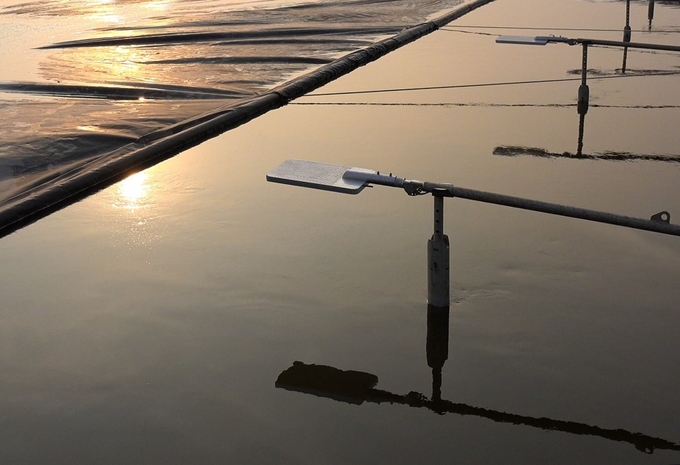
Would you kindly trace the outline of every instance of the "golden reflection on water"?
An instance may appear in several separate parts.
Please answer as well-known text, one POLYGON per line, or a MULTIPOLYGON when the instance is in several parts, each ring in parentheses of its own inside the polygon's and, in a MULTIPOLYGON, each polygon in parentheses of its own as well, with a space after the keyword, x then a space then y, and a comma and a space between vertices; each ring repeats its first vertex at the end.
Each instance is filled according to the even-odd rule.
POLYGON ((95 47, 69 50, 56 54, 52 58, 41 65, 43 76, 48 79, 55 78, 62 73, 64 68, 68 67, 70 75, 68 79, 78 82, 105 83, 110 82, 116 83, 127 82, 155 82, 160 80, 148 66, 144 67, 144 63, 153 58, 154 51, 132 46, 122 46, 95 47))
POLYGON ((160 216, 158 204, 160 195, 162 191, 154 181, 152 175, 147 171, 141 171, 131 175, 108 190, 103 201, 100 205, 105 212, 105 216, 108 220, 109 228, 119 245, 121 241, 127 246, 149 246, 158 241, 162 236, 159 230, 163 223, 156 221, 160 216))
POLYGON ((148 174, 144 171, 133 174, 119 183, 117 186, 118 193, 122 201, 120 204, 123 208, 130 209, 136 209, 144 206, 145 200, 149 194, 149 187, 147 183, 148 174))
POLYGON ((87 7, 93 11, 89 16, 91 19, 107 23, 120 23, 124 20, 123 16, 115 13, 109 5, 114 4, 115 0, 95 0, 87 3, 87 7))
POLYGON ((145 10, 153 12, 158 12, 167 10, 168 6, 176 0, 162 0, 143 2, 138 5, 131 5, 128 3, 121 3, 116 0, 92 0, 86 2, 86 10, 91 12, 88 16, 93 20, 110 24, 118 24, 127 23, 132 18, 145 16, 145 10))
POLYGON ((105 62, 103 59, 101 63, 106 63, 109 69, 102 69, 101 72, 107 73, 118 78, 130 80, 143 80, 142 72, 139 65, 140 55, 136 49, 128 46, 120 46, 115 48, 115 53, 110 55, 106 52, 105 62))

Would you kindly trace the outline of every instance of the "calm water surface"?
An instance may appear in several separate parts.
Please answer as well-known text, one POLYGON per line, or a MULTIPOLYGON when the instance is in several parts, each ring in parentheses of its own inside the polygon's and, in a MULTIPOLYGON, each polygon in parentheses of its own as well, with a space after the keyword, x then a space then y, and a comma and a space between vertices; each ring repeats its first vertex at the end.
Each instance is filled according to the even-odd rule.
MULTIPOLYGON (((577 157, 580 120, 574 106, 578 81, 392 93, 307 97, 197 147, 0 240, 3 303, 0 309, 0 452, 1 463, 325 463, 667 463, 680 463, 679 353, 680 243, 676 238, 452 199, 446 200, 446 231, 451 240, 452 294, 447 351, 430 352, 430 364, 443 363, 440 395, 433 391, 433 375, 427 359, 426 243, 432 232, 432 200, 385 188, 370 189, 356 197, 267 184, 263 176, 285 159, 295 157, 390 171, 399 175, 643 217, 668 209, 673 223, 680 217, 678 76, 668 75, 597 80, 593 77, 621 75, 622 50, 593 48, 589 56, 591 105, 585 120, 581 157, 577 157), (323 393, 317 377, 307 389, 278 376, 297 361, 375 375, 378 384, 361 395, 323 393), (630 154, 628 162, 604 157, 608 154, 630 154), (625 433, 639 433, 637 447, 625 433)), ((478 26, 554 27, 557 34, 621 39, 626 2, 562 0, 500 0, 320 90, 316 94, 344 91, 578 78, 581 49, 567 46, 519 47, 495 45, 498 33, 534 35, 536 31, 485 29, 478 26), (612 29, 616 32, 562 30, 558 28, 612 29)), ((657 2, 650 33, 645 1, 631 3, 633 40, 676 44, 680 10, 673 4, 657 2)), ((628 51, 628 74, 678 70, 677 55, 628 51)))

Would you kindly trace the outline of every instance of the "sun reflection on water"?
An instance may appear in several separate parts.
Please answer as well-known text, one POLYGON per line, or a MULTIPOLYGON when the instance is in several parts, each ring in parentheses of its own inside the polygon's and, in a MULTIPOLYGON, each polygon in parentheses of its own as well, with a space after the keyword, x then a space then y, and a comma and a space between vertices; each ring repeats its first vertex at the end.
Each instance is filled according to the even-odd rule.
POLYGON ((87 3, 87 5, 93 12, 90 16, 92 19, 108 23, 119 23, 123 22, 123 17, 113 12, 111 4, 115 4, 114 0, 95 0, 87 3))
POLYGON ((145 205, 145 201, 149 195, 149 185, 147 184, 148 176, 145 170, 134 174, 128 177, 119 183, 117 187, 121 202, 120 206, 127 209, 136 209, 145 205))
POLYGON ((127 246, 143 246, 147 247, 159 241, 163 235, 159 229, 163 223, 156 220, 161 216, 157 203, 161 191, 148 171, 140 171, 129 176, 115 185, 103 196, 101 205, 110 213, 106 215, 109 228, 115 238, 118 245, 122 242, 127 246))
POLYGON ((144 18, 149 12, 158 12, 165 11, 176 0, 155 0, 144 2, 137 4, 130 4, 126 2, 119 2, 116 0, 90 0, 85 3, 84 11, 90 12, 89 17, 96 21, 112 24, 117 24, 126 23, 135 18, 144 18))

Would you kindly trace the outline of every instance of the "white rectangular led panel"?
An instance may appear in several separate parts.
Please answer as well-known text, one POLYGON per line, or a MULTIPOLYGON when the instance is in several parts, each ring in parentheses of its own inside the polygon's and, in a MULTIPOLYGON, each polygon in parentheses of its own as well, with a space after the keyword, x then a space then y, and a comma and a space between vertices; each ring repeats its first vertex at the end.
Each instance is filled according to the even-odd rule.
POLYGON ((378 173, 375 171, 325 163, 292 159, 288 159, 265 176, 267 181, 336 192, 352 194, 358 194, 368 183, 366 179, 344 178, 345 173, 350 170, 354 173, 364 172, 368 175, 378 173))

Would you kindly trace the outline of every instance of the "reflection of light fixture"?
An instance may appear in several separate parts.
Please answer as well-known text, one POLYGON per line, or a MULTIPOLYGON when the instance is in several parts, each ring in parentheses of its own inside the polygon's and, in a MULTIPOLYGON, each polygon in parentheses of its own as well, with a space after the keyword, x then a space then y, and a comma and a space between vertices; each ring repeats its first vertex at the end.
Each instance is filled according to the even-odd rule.
POLYGON ((511 157, 523 155, 549 159, 552 158, 562 158, 584 160, 621 161, 649 161, 671 163, 680 163, 680 155, 672 154, 665 155, 655 154, 647 154, 618 151, 611 151, 597 152, 590 154, 564 152, 551 152, 543 148, 537 147, 502 145, 494 148, 493 155, 511 157))
POLYGON ((579 422, 533 417, 510 413, 448 401, 434 396, 429 400, 421 394, 413 391, 405 395, 397 394, 376 388, 378 377, 370 373, 340 370, 331 366, 305 364, 301 362, 295 362, 292 366, 281 373, 275 383, 275 387, 359 405, 365 402, 398 404, 428 409, 440 415, 450 413, 465 416, 474 416, 489 419, 495 422, 527 426, 553 432, 557 431, 577 435, 585 435, 632 444, 640 451, 652 454, 656 449, 663 450, 680 451, 680 445, 668 440, 622 429, 607 429, 579 422))
POLYGON ((622 41, 576 38, 576 39, 557 36, 538 36, 534 37, 514 36, 500 36, 496 39, 496 43, 503 44, 534 45, 539 45, 543 46, 549 43, 565 43, 569 45, 575 45, 579 44, 583 46, 582 61, 582 74, 581 84, 578 91, 578 97, 577 110, 580 115, 584 115, 588 111, 589 97, 589 89, 586 82, 587 76, 587 69, 588 47, 590 45, 644 49, 670 51, 680 52, 680 46, 676 46, 660 44, 652 44, 622 41))

